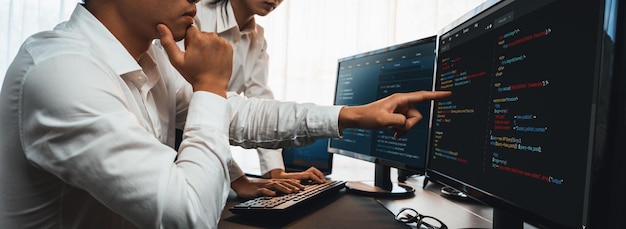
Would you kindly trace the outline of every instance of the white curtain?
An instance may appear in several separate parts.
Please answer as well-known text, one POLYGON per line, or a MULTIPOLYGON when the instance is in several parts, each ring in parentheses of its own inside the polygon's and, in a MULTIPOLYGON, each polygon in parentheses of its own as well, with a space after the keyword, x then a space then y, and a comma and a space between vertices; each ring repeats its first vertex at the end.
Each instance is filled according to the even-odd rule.
MULTIPOLYGON (((257 17, 257 22, 265 27, 271 63, 270 70, 270 84, 278 99, 325 104, 332 104, 334 89, 337 59, 343 57, 436 34, 439 29, 480 4, 483 0, 320 0, 311 1, 292 0, 286 1, 267 17, 257 17)), ((0 84, 21 43, 29 36, 37 32, 51 29, 57 24, 68 19, 78 0, 0 0, 0 45, 0 84)))
POLYGON ((278 99, 331 105, 333 101, 337 63, 337 59, 364 52, 437 34, 440 29, 481 4, 484 0, 325 0, 305 1, 291 0, 283 2, 276 10, 266 17, 257 17, 257 22, 265 27, 270 57, 270 74, 269 83, 278 99))
POLYGON ((41 31, 53 29, 55 25, 68 19, 78 0, 0 0, 0 37, 0 85, 2 84, 6 71, 16 54, 21 44, 28 36, 41 31))

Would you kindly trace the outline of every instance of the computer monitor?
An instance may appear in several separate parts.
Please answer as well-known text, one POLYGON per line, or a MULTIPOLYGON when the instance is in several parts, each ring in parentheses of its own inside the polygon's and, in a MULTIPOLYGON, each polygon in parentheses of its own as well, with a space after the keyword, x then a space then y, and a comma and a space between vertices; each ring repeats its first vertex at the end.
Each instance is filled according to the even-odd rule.
POLYGON ((435 90, 451 90, 453 96, 435 101, 431 130, 427 175, 430 179, 458 189, 470 196, 494 207, 493 228, 521 228, 524 222, 542 228, 619 228, 625 225, 625 150, 623 146, 626 130, 624 56, 624 1, 583 1, 574 3, 568 0, 506 0, 487 2, 439 32, 436 63, 435 90))
POLYGON ((322 138, 324 139, 319 139, 312 143, 312 144, 300 147, 289 147, 283 148, 282 152, 285 169, 286 172, 301 172, 313 167, 317 168, 319 170, 325 175, 330 175, 332 172, 333 154, 327 151, 329 138, 322 138))
MULTIPOLYGON (((398 92, 407 92, 423 90, 432 91, 436 42, 436 35, 416 40, 338 59, 338 65, 334 105, 363 105, 398 92)), ((426 152, 428 139, 428 121, 424 121, 417 124, 401 138, 395 139, 393 131, 385 129, 370 130, 356 129, 347 129, 343 131, 343 137, 330 139, 329 152, 368 161, 375 163, 375 174, 374 187, 370 184, 361 182, 348 182, 346 186, 349 190, 364 194, 383 197, 404 197, 413 195, 414 189, 410 186, 395 182, 391 183, 390 172, 390 167, 409 170, 421 174, 425 173, 426 152)), ((431 103, 414 104, 423 115, 423 120, 429 120, 431 103)))

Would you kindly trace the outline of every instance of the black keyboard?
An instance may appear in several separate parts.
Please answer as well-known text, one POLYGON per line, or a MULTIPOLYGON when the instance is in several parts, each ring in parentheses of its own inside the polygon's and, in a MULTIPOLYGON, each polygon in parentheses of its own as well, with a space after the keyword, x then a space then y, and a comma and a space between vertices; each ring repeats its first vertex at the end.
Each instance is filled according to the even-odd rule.
POLYGON ((325 199, 331 195, 337 194, 345 185, 346 181, 336 181, 328 180, 324 183, 320 184, 313 184, 305 185, 305 189, 297 193, 288 194, 271 197, 259 197, 245 201, 234 206, 229 209, 234 214, 259 216, 260 215, 288 214, 304 207, 310 206, 325 199))

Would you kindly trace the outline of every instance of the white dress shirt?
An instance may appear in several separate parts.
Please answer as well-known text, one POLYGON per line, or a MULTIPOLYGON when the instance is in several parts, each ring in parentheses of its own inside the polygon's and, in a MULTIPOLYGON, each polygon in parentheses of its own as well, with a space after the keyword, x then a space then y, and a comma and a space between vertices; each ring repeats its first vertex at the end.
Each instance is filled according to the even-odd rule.
MULTIPOLYGON (((207 32, 215 32, 221 37, 229 41, 233 47, 233 69, 228 90, 249 97, 273 99, 273 94, 268 84, 268 77, 269 57, 266 51, 267 45, 264 35, 264 29, 253 21, 241 32, 239 28, 230 1, 223 2, 212 5, 203 0, 197 4, 196 26, 202 31, 207 32)), ((284 169, 282 150, 257 148, 261 171, 264 176, 269 177, 269 171, 276 169, 284 169)), ((233 171, 231 174, 231 179, 235 179, 243 175, 243 173, 237 174, 233 171)))
POLYGON ((294 144, 305 144, 312 141, 311 137, 335 137, 339 135, 337 124, 339 108, 258 100, 232 95, 227 99, 208 92, 192 92, 191 86, 172 68, 163 50, 155 45, 137 62, 110 32, 79 3, 68 21, 60 24, 54 30, 35 34, 26 40, 8 70, 0 95, 0 221, 3 228, 216 228, 229 191, 228 170, 231 160, 229 144, 237 144, 247 147, 277 147, 294 144), (173 151, 175 127, 184 128, 184 139, 178 152, 173 151))

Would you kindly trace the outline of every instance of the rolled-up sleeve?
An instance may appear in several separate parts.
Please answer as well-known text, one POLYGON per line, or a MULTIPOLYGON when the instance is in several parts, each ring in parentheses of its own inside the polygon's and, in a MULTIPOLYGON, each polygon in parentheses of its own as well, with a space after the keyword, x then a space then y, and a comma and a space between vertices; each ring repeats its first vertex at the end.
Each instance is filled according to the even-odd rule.
POLYGON ((258 147, 272 149, 293 146, 300 146, 310 144, 319 138, 340 137, 338 125, 338 117, 341 106, 322 106, 309 103, 282 102, 269 99, 249 98, 229 93, 228 99, 228 103, 233 111, 230 122, 229 140, 232 145, 237 145, 246 148, 256 148, 258 147))

